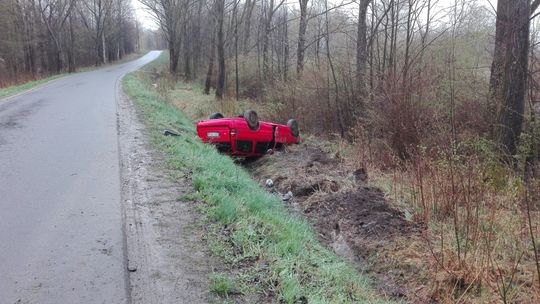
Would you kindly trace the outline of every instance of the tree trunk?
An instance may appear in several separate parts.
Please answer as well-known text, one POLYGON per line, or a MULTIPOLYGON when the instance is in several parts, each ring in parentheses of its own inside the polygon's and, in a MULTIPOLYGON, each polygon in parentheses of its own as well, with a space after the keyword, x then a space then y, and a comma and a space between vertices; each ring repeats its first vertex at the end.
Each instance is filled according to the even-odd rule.
POLYGON ((235 67, 235 94, 236 100, 239 100, 239 68, 238 47, 238 3, 239 2, 235 1, 233 14, 234 28, 234 45, 235 67))
POLYGON ((356 64, 356 75, 358 88, 360 96, 363 97, 366 95, 366 91, 365 76, 367 57, 367 27, 366 22, 367 8, 372 0, 359 0, 359 16, 357 34, 356 64))
POLYGON ((264 21, 264 31, 262 39, 263 39, 262 44, 263 42, 262 49, 263 47, 262 53, 263 51, 263 80, 266 80, 270 78, 269 54, 269 43, 271 27, 271 20, 269 16, 267 16, 267 20, 264 21))
POLYGON ((170 73, 174 75, 176 75, 178 70, 178 66, 179 52, 178 50, 175 42, 171 40, 170 42, 169 40, 169 47, 170 59, 169 57, 170 65, 170 73))
MULTIPOLYGON (((208 68, 206 76, 204 94, 209 95, 211 86, 212 86, 212 80, 214 65, 216 49, 216 32, 217 30, 215 22, 215 16, 211 18, 212 22, 212 32, 210 42, 210 50, 208 68)), ((217 13, 217 8, 218 6, 216 2, 216 7, 214 8, 214 12, 217 13)))
POLYGON ((328 62, 331 72, 333 82, 334 86, 335 99, 336 111, 336 117, 341 137, 345 139, 345 125, 343 119, 340 100, 339 95, 339 87, 337 78, 334 66, 331 55, 330 46, 329 20, 328 13, 328 0, 325 0, 325 29, 326 53, 328 62))
POLYGON ((496 41, 490 86, 490 92, 493 99, 493 103, 497 106, 495 132, 495 139, 507 156, 516 154, 519 138, 521 134, 524 120, 525 97, 527 82, 529 41, 530 12, 531 8, 528 0, 499 0, 497 18, 496 41))
POLYGON ((102 59, 104 64, 106 64, 108 62, 107 57, 106 43, 105 38, 105 34, 104 31, 101 35, 102 47, 102 59))
POLYGON ((306 40, 305 38, 307 27, 308 20, 307 19, 307 5, 310 0, 299 0, 300 8, 300 18, 298 38, 297 55, 297 78, 301 79, 304 68, 304 64, 305 44, 306 40))
POLYGON ((218 44, 217 42, 218 64, 218 75, 216 93, 216 98, 221 99, 223 98, 225 89, 225 60, 224 37, 223 25, 224 21, 224 10, 225 0, 217 0, 217 36, 218 44))
POLYGON ((191 39, 187 39, 187 38, 191 36, 191 29, 190 22, 191 24, 191 19, 188 15, 187 17, 188 19, 184 22, 183 27, 183 33, 182 33, 186 39, 185 39, 183 39, 184 43, 183 50, 184 54, 184 76, 186 81, 191 81, 192 79, 192 71, 191 67, 192 63, 192 45, 193 43, 191 39))
POLYGON ((212 84, 213 66, 214 68, 215 52, 216 52, 215 47, 215 39, 216 33, 213 33, 211 40, 211 44, 210 45, 211 49, 210 53, 208 69, 206 77, 205 84, 204 94, 209 95, 210 89, 212 84))
POLYGON ((279 2, 276 6, 275 0, 270 0, 268 7, 265 13, 265 18, 263 18, 264 30, 262 39, 263 47, 263 80, 267 80, 269 79, 273 80, 273 70, 270 69, 270 62, 273 57, 269 55, 270 47, 270 38, 272 30, 272 22, 274 14, 277 10, 284 2, 284 0, 279 2))
POLYGON ((68 69, 69 73, 71 73, 75 72, 74 50, 75 42, 75 38, 73 24, 72 16, 70 14, 69 20, 69 24, 70 38, 68 52, 68 69))
POLYGON ((506 39, 509 32, 509 26, 508 22, 509 14, 509 6, 507 1, 502 0, 498 2, 497 7, 496 29, 495 38, 495 45, 491 68, 490 83, 489 91, 490 95, 489 109, 493 118, 497 113, 498 104, 502 104, 504 93, 504 85, 502 84, 504 77, 507 44, 506 39))
POLYGON ((248 55, 249 51, 249 42, 251 30, 251 20, 254 7, 256 3, 256 0, 247 0, 246 3, 247 10, 245 22, 244 32, 243 51, 244 56, 248 55))
POLYGON ((283 36, 283 43, 282 41, 283 47, 283 79, 285 82, 288 80, 289 66, 289 53, 288 24, 287 19, 288 21, 288 14, 286 9, 284 12, 283 25, 284 29, 282 30, 284 31, 283 36))
POLYGON ((403 82, 404 88, 407 88, 410 60, 410 48, 411 44, 413 27, 412 20, 412 10, 413 2, 412 0, 408 0, 408 10, 407 15, 406 32, 405 49, 403 69, 403 82))

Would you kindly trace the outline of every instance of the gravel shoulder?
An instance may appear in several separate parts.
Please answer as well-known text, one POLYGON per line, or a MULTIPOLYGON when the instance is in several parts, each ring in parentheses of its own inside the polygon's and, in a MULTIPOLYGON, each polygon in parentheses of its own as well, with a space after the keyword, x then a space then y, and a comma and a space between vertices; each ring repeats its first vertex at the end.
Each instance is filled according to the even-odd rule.
POLYGON ((121 168, 121 184, 124 215, 126 253, 131 303, 208 303, 211 296, 208 291, 208 277, 214 267, 202 240, 203 230, 201 216, 196 209, 196 202, 183 201, 178 198, 194 191, 188 179, 178 172, 173 172, 167 168, 164 155, 152 147, 145 130, 145 126, 139 121, 132 103, 122 92, 118 92, 118 122, 121 168))

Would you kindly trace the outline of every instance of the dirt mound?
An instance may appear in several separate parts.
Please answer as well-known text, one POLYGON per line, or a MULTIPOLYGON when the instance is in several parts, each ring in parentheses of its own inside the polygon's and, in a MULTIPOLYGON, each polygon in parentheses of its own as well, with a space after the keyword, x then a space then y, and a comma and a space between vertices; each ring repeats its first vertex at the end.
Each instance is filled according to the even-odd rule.
POLYGON ((316 219, 317 225, 324 237, 331 241, 339 234, 343 234, 350 246, 365 259, 372 253, 372 249, 381 243, 390 242, 394 236, 401 236, 409 234, 416 229, 413 224, 405 219, 403 213, 390 206, 379 189, 366 186, 360 186, 355 190, 328 194, 305 202, 303 211, 307 215, 316 219))
POLYGON ((389 237, 410 233, 413 229, 412 223, 406 220, 402 212, 389 205, 381 190, 366 185, 367 175, 364 169, 347 168, 338 160, 331 157, 319 148, 305 145, 290 147, 286 152, 279 152, 272 156, 256 160, 246 165, 257 179, 263 182, 267 179, 272 179, 275 190, 281 193, 292 192, 297 209, 316 221, 317 227, 324 236, 330 238, 330 232, 353 232, 358 239, 373 241, 381 239, 388 240, 389 237))
POLYGON ((244 164, 263 186, 267 179, 272 179, 274 187, 270 191, 284 193, 290 191, 294 194, 290 204, 292 209, 305 215, 319 233, 321 240, 338 254, 354 262, 361 270, 375 272, 379 289, 384 293, 393 297, 401 297, 405 295, 400 281, 403 276, 401 270, 395 269, 394 274, 389 276, 387 263, 379 257, 387 256, 387 251, 392 251, 397 245, 396 239, 403 240, 418 235, 420 229, 411 222, 407 220, 402 212, 389 204, 381 190, 367 185, 368 175, 364 169, 347 167, 338 159, 334 158, 319 148, 307 145, 301 145, 286 148, 288 150, 244 164))
POLYGON ((253 174, 258 179, 272 179, 276 190, 283 193, 291 191, 295 197, 304 198, 312 195, 319 191, 328 192, 336 192, 344 186, 352 187, 356 183, 352 175, 345 180, 341 177, 348 171, 343 169, 340 163, 318 148, 309 146, 302 145, 289 148, 285 151, 279 152, 269 157, 265 157, 246 164, 246 166, 253 174), (346 184, 340 186, 339 182, 345 182, 346 184))

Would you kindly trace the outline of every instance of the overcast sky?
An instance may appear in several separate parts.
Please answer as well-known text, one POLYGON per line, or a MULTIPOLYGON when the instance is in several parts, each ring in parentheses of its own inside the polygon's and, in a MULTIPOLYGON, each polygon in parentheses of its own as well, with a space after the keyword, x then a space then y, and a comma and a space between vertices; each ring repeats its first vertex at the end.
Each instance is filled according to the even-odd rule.
MULTIPOLYGON (((133 6, 135 8, 135 12, 138 19, 143 25, 145 27, 153 29, 157 29, 157 26, 149 13, 145 10, 143 5, 137 0, 132 0, 133 6)), ((497 4, 497 0, 476 0, 481 4, 485 5, 486 7, 491 8, 491 4, 495 8, 497 4)), ((454 4, 454 0, 439 0, 439 8, 445 8, 449 7, 454 4)), ((296 0, 287 0, 288 3, 295 4, 299 2, 296 0)), ((329 2, 334 2, 338 3, 342 0, 329 0, 329 2)), ((433 0, 431 1, 437 1, 433 0)))
POLYGON ((144 6, 137 0, 132 0, 132 3, 135 10, 135 14, 137 18, 142 24, 145 27, 153 29, 156 29, 157 27, 154 21, 148 13, 144 8, 144 6))

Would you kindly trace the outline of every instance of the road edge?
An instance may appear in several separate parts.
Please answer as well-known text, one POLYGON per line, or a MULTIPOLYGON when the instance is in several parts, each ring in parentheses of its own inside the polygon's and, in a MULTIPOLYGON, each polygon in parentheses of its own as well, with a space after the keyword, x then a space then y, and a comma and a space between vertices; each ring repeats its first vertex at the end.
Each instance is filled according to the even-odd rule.
POLYGON ((121 128, 120 105, 121 98, 127 98, 123 91, 122 84, 122 80, 125 76, 125 74, 120 77, 118 77, 115 83, 115 88, 116 126, 118 154, 118 174, 120 189, 120 209, 122 221, 122 245, 123 257, 124 275, 124 279, 126 298, 126 304, 132 304, 132 296, 129 269, 131 269, 129 266, 128 245, 127 232, 128 223, 127 214, 127 209, 125 205, 125 201, 122 181, 124 163, 122 159, 122 153, 121 136, 120 132, 121 128))
POLYGON ((65 73, 67 74, 63 74, 52 76, 50 76, 55 78, 46 81, 23 91, 12 94, 14 95, 9 95, 0 98, 0 105, 5 105, 10 103, 16 98, 30 93, 36 90, 41 89, 50 85, 68 76, 72 75, 74 74, 65 73))
POLYGON ((178 198, 194 192, 192 184, 181 171, 171 170, 167 165, 167 156, 161 151, 154 149, 152 141, 147 135, 147 127, 139 115, 134 103, 124 92, 121 82, 123 77, 118 77, 117 116, 119 162, 121 193, 121 204, 124 240, 124 267, 128 303, 140 304, 181 303, 200 304, 207 303, 211 298, 209 291, 209 277, 215 267, 215 263, 203 240, 204 231, 201 219, 202 215, 197 212, 198 202, 178 198))

